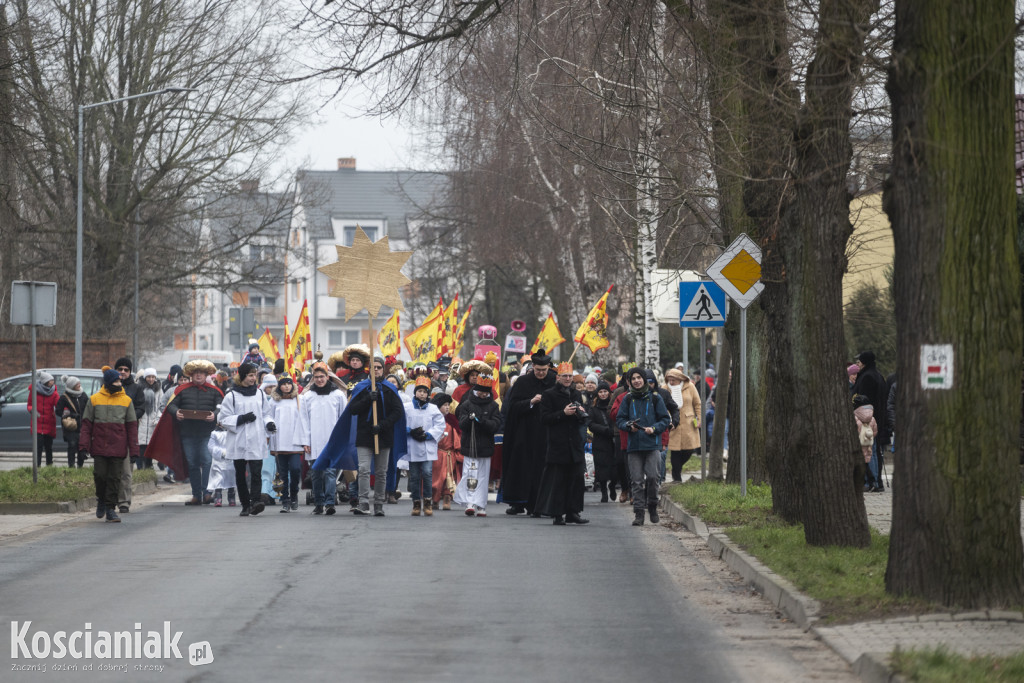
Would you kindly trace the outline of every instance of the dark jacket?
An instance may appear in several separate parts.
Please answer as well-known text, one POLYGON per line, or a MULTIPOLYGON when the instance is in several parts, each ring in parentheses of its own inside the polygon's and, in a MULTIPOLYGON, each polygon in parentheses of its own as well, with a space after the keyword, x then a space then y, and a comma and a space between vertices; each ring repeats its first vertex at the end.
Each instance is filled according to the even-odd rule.
POLYGON ((83 391, 76 396, 65 391, 60 397, 55 408, 55 414, 58 421, 62 420, 65 409, 71 417, 75 418, 78 427, 74 430, 63 429, 62 432, 66 442, 69 436, 73 434, 76 439, 80 432, 84 413, 90 397, 83 391))
POLYGON ((458 404, 455 414, 462 432, 461 451, 465 457, 475 457, 479 458, 492 457, 494 450, 494 435, 499 431, 501 424, 500 410, 493 398, 479 398, 475 394, 458 404), (475 414, 476 420, 471 416, 475 414))
MULTIPOLYGON (((394 439, 394 426, 404 415, 404 406, 396 391, 390 391, 385 387, 378 385, 377 412, 377 424, 379 425, 378 442, 381 447, 389 447, 393 445, 394 439)), ((373 431, 372 404, 370 398, 370 390, 358 392, 349 403, 350 414, 356 417, 357 430, 356 441, 357 446, 373 448, 374 444, 373 431)))
POLYGON ((541 422, 547 426, 547 439, 546 462, 552 464, 561 464, 582 463, 585 458, 580 426, 584 423, 577 415, 565 415, 564 408, 573 402, 582 403, 582 396, 575 388, 563 388, 557 384, 543 393, 539 406, 541 410, 541 422))
MULTIPOLYGON (((176 387, 174 396, 167 406, 167 410, 175 420, 180 409, 217 412, 224 397, 223 392, 215 386, 207 382, 201 385, 191 382, 176 387)), ((209 436, 216 427, 216 421, 210 422, 203 420, 186 420, 179 422, 180 433, 185 436, 209 436)))
POLYGON ((610 398, 604 401, 597 399, 588 409, 590 420, 589 428, 593 436, 592 441, 592 451, 595 468, 595 479, 603 481, 611 478, 615 454, 615 439, 618 433, 618 429, 611 420, 609 413, 611 406, 610 398))
POLYGON ((878 433, 876 437, 876 443, 880 446, 889 445, 889 429, 887 423, 887 405, 888 393, 885 379, 873 363, 864 366, 858 376, 853 389, 854 394, 861 394, 867 396, 873 408, 875 420, 878 426, 878 433))
MULTIPOLYGON (((503 404, 505 414, 501 485, 503 502, 528 505, 534 498, 539 485, 546 449, 546 429, 540 419, 539 405, 531 406, 530 401, 535 394, 542 394, 554 385, 556 378, 550 370, 542 381, 531 372, 519 378, 508 392, 503 404)), ((464 441, 468 435, 463 434, 464 441)))
POLYGON ((141 418, 145 411, 145 400, 143 394, 143 390, 141 385, 135 382, 134 376, 130 375, 122 381, 122 389, 125 393, 132 401, 133 407, 135 411, 137 420, 141 418))
POLYGON ((632 392, 624 396, 620 405, 617 416, 617 426, 627 433, 627 452, 639 451, 660 450, 661 442, 660 434, 671 427, 671 419, 664 402, 659 393, 648 391, 638 397, 632 392), (631 432, 628 424, 634 420, 639 428, 636 432, 631 432), (653 427, 654 433, 650 436, 643 431, 643 427, 653 427))

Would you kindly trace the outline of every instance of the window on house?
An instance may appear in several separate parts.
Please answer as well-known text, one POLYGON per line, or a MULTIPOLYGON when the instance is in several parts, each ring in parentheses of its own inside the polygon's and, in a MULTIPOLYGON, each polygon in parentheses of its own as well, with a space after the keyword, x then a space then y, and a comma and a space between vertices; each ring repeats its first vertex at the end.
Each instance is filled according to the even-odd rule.
POLYGON ((291 283, 292 301, 299 301, 301 298, 301 281, 297 280, 293 280, 291 283))
POLYGON ((354 344, 361 343, 361 330, 352 330, 334 329, 328 331, 328 345, 333 349, 341 349, 354 344))
MULTIPOLYGON (((344 228, 344 233, 343 237, 344 241, 344 246, 352 246, 357 229, 357 225, 346 225, 344 228)), ((374 243, 377 239, 377 227, 371 227, 361 226, 369 239, 374 243)))

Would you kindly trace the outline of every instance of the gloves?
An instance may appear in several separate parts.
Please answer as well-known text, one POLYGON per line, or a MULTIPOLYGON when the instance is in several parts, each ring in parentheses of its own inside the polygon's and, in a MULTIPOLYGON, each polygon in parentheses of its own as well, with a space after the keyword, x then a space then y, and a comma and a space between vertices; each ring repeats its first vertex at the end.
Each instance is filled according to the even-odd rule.
POLYGON ((267 423, 266 428, 267 432, 272 433, 276 433, 277 429, 276 425, 274 422, 271 422, 267 423))
POLYGON ((254 422, 256 421, 256 417, 253 412, 249 412, 238 416, 236 424, 238 425, 242 425, 254 422))
POLYGON ((427 439, 427 435, 422 427, 416 427, 410 431, 410 437, 419 442, 425 442, 427 439))
POLYGON ((374 435, 378 435, 381 433, 382 429, 381 425, 377 424, 379 425, 371 425, 371 433, 374 435))
POLYGON ((376 402, 380 397, 380 390, 371 390, 369 393, 369 397, 371 402, 376 402))

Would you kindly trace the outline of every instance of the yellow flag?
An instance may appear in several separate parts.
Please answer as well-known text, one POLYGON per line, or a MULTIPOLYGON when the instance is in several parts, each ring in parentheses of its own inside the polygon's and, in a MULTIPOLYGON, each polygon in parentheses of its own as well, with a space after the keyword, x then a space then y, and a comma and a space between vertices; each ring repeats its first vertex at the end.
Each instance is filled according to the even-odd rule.
POLYGON ((396 309, 388 320, 381 329, 377 337, 377 345, 380 352, 383 356, 396 356, 400 351, 400 340, 399 311, 396 309))
POLYGON ((403 342, 414 362, 428 363, 435 360, 437 348, 438 322, 444 310, 443 304, 439 302, 421 325, 413 331, 406 333, 403 342))
POLYGON ((452 348, 451 355, 452 358, 458 357, 461 353, 464 343, 466 326, 469 315, 472 310, 472 305, 471 303, 456 326, 454 334, 455 336, 455 341, 452 348))
POLYGON ((585 346, 592 352, 608 347, 610 343, 607 336, 608 316, 606 307, 609 294, 613 286, 612 284, 590 311, 586 320, 579 328, 574 336, 574 342, 585 346))
POLYGON ((290 365, 289 372, 301 372, 305 369, 307 362, 312 361, 312 356, 310 332, 308 313, 308 302, 304 301, 296 326, 290 337, 290 347, 287 352, 286 365, 290 365))
POLYGON ((269 329, 265 328, 263 333, 257 341, 260 351, 269 363, 273 365, 279 357, 281 357, 277 343, 269 329))
POLYGON ((458 323, 458 293, 449 306, 445 308, 438 322, 439 326, 439 339, 437 349, 437 357, 448 355, 453 351, 456 339, 455 339, 458 323))
POLYGON ((543 348, 549 354, 553 348, 565 341, 560 332, 552 312, 549 315, 542 327, 538 336, 531 349, 531 354, 543 348))

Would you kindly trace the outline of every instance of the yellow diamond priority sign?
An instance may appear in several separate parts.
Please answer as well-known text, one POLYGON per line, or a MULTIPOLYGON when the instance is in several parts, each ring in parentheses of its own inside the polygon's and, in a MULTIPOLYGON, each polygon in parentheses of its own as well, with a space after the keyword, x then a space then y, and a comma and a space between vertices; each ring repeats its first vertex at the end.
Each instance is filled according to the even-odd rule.
POLYGON ((729 297, 741 308, 745 308, 757 298, 765 286, 760 280, 762 255, 759 246, 745 234, 740 234, 707 270, 707 275, 724 290, 729 297))

